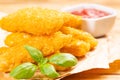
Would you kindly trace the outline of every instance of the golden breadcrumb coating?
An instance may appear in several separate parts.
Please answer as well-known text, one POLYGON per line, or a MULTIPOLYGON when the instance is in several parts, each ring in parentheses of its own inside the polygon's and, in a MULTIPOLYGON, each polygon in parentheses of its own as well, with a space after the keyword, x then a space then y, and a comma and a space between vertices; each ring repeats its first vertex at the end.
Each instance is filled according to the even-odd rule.
POLYGON ((0 47, 0 55, 4 53, 7 49, 7 47, 0 47))
POLYGON ((78 39, 81 40, 82 40, 90 44, 90 48, 91 50, 95 48, 98 42, 97 39, 94 38, 90 33, 80 30, 74 28, 68 27, 62 27, 61 31, 66 34, 70 34, 74 36, 73 37, 78 39))
POLYGON ((73 39, 70 44, 69 44, 65 46, 61 49, 61 52, 65 52, 73 54, 75 56, 79 56, 77 57, 84 56, 89 50, 90 52, 90 44, 84 41, 77 39, 73 39))
POLYGON ((33 62, 32 58, 31 57, 28 53, 27 50, 25 50, 23 46, 18 46, 20 45, 8 48, 6 46, 6 51, 4 51, 4 53, 0 55, 0 72, 8 72, 12 70, 14 68, 22 63, 27 62, 33 62))
POLYGON ((64 18, 63 16, 64 20, 64 25, 62 26, 68 26, 76 28, 79 28, 80 30, 81 26, 81 22, 82 24, 81 17, 79 16, 72 15, 68 13, 64 13, 64 18))
POLYGON ((23 45, 27 44, 37 48, 43 52, 44 56, 45 56, 49 55, 58 51, 64 46, 70 43, 72 39, 72 36, 68 34, 68 35, 60 33, 62 32, 57 32, 52 35, 50 36, 36 36, 30 35, 26 33, 13 33, 7 36, 6 41, 5 39, 5 44, 9 46, 22 45, 23 45))
POLYGON ((6 45, 12 47, 10 46, 14 46, 20 44, 24 44, 30 40, 29 38, 31 38, 31 35, 25 33, 21 33, 17 32, 16 33, 12 33, 8 35, 4 41, 6 45))
POLYGON ((45 34, 49 35, 59 30, 63 25, 66 26, 76 27, 80 26, 81 22, 81 17, 70 14, 69 13, 59 12, 55 10, 46 9, 38 8, 27 8, 19 10, 17 12, 10 14, 7 16, 2 18, 1 23, 0 21, 1 25, 1 29, 2 28, 8 31, 13 32, 25 32, 30 33, 36 35, 41 35, 45 34))
POLYGON ((16 33, 12 33, 8 35, 4 41, 7 46, 14 46, 20 44, 24 44, 30 40, 32 40, 28 38, 32 38, 31 35, 25 33, 21 33, 17 32, 16 33))

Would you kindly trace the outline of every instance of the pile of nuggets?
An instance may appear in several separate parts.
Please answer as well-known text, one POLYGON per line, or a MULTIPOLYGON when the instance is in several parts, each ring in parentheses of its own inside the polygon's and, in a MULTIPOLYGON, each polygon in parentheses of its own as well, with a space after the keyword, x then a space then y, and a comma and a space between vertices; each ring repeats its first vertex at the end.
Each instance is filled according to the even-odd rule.
POLYGON ((1 28, 12 33, 7 36, 5 40, 6 47, 4 46, 0 48, 0 72, 8 72, 12 70, 14 68, 22 63, 27 62, 34 62, 31 58, 29 54, 24 48, 23 46, 26 45, 30 45, 42 51, 44 56, 47 57, 58 52, 64 52, 72 54, 78 57, 83 56, 89 51, 94 49, 97 44, 97 40, 90 34, 79 29, 81 24, 81 18, 80 16, 76 16, 69 13, 61 12, 54 10, 38 8, 24 8, 26 9, 17 10, 19 11, 13 13, 6 16, 1 19, 0 24, 1 28))

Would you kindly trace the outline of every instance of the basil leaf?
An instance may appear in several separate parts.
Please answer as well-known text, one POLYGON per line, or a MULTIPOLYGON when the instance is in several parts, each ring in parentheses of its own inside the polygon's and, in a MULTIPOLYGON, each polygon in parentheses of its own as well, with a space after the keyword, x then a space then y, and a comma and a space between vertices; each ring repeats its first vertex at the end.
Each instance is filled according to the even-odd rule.
POLYGON ((49 62, 52 63, 56 64, 60 66, 67 67, 75 66, 76 65, 78 60, 77 59, 76 57, 71 54, 67 53, 58 53, 53 55, 49 58, 49 62))
POLYGON ((33 64, 28 62, 29 63, 24 63, 18 66, 10 72, 10 76, 16 79, 28 79, 32 77, 37 69, 37 66, 33 64))
POLYGON ((56 71, 53 65, 48 63, 40 65, 39 64, 39 68, 41 72, 41 73, 51 78, 57 78, 59 75, 56 71))
POLYGON ((28 45, 23 46, 25 47, 25 48, 29 53, 32 58, 32 60, 33 58, 35 62, 36 61, 38 63, 43 63, 45 59, 44 58, 42 52, 36 48, 33 47, 28 45))

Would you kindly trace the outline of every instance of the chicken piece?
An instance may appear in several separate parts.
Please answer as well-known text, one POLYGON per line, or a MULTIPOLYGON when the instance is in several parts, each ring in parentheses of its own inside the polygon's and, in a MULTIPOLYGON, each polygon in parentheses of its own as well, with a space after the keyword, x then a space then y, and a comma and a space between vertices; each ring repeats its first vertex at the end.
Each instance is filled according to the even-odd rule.
MULTIPOLYGON (((5 52, 1 54, 0 57, 0 72, 8 72, 12 70, 14 68, 22 63, 27 62, 34 62, 31 57, 28 53, 26 49, 25 51, 25 48, 22 46, 18 45, 13 47, 9 47, 7 48, 6 46, 6 51, 3 51, 5 52)), ((2 52, 2 49, 0 49, 0 52, 2 52)))
POLYGON ((36 36, 30 35, 26 33, 13 33, 7 36, 6 41, 5 39, 5 44, 9 46, 22 45, 26 45, 24 44, 30 45, 37 48, 43 52, 44 56, 47 56, 52 54, 58 51, 64 46, 70 43, 72 39, 72 35, 68 34, 69 35, 63 34, 61 32, 57 32, 52 35, 50 36, 36 36))
POLYGON ((7 49, 7 47, 0 47, 0 55, 4 53, 7 49))
POLYGON ((48 35, 53 34, 53 33, 58 31, 63 25, 66 26, 76 27, 80 26, 81 22, 81 17, 73 15, 69 13, 61 12, 59 12, 55 10, 46 9, 38 8, 26 8, 24 9, 18 10, 17 12, 10 14, 7 16, 2 18, 1 23, 1 28, 2 28, 8 31, 13 32, 25 32, 30 33, 36 35, 46 35, 46 34, 48 35))
POLYGON ((77 39, 73 39, 70 44, 69 44, 65 46, 61 49, 61 52, 65 52, 73 54, 75 56, 79 56, 77 57, 84 56, 90 49, 90 44, 84 41, 77 39))
POLYGON ((12 46, 18 45, 19 44, 23 45, 24 44, 30 40, 31 40, 32 36, 28 34, 24 33, 12 33, 8 35, 4 41, 6 45, 11 47, 12 46))
POLYGON ((97 41, 92 35, 87 32, 84 32, 84 31, 73 28, 69 27, 62 27, 61 31, 66 34, 70 34, 74 36, 73 37, 77 39, 82 40, 90 44, 90 50, 94 49, 96 46, 98 42, 97 41))
POLYGON ((82 24, 81 17, 79 16, 72 15, 68 13, 64 13, 64 21, 65 21, 63 26, 69 26, 75 28, 79 28, 80 30, 81 26, 81 22, 82 24))

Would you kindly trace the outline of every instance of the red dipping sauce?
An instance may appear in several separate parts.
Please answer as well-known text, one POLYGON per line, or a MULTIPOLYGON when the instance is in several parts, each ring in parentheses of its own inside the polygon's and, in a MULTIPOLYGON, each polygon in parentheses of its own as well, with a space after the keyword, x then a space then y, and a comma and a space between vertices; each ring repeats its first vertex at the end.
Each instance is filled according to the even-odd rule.
POLYGON ((103 10, 99 10, 94 8, 85 8, 81 9, 74 11, 70 12, 75 15, 82 16, 84 18, 98 18, 110 15, 110 13, 102 11, 103 10))

